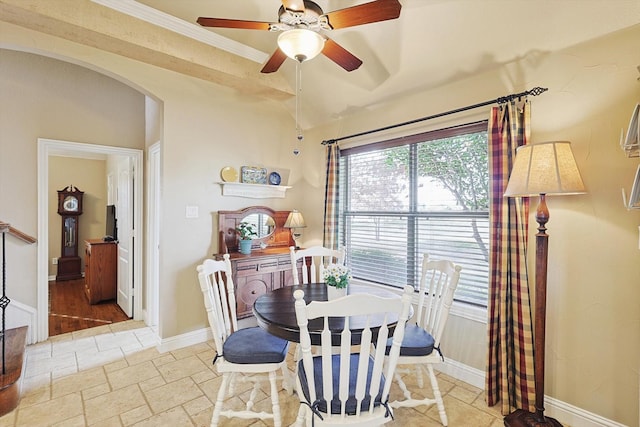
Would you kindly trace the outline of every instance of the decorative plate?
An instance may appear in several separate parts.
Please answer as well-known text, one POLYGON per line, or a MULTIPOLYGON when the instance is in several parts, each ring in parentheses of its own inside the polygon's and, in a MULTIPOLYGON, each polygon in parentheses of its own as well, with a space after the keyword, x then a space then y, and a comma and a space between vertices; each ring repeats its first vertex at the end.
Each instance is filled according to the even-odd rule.
POLYGON ((266 168, 255 167, 249 166, 241 166, 241 172, 242 182, 252 184, 267 184, 267 172, 266 168))
POLYGON ((229 166, 225 167, 221 170, 221 177, 223 181, 228 182, 236 182, 238 179, 238 173, 236 169, 232 167, 229 166))
POLYGON ((281 177, 279 173, 275 172, 271 172, 269 176, 269 184, 274 185, 280 185, 281 181, 281 177))

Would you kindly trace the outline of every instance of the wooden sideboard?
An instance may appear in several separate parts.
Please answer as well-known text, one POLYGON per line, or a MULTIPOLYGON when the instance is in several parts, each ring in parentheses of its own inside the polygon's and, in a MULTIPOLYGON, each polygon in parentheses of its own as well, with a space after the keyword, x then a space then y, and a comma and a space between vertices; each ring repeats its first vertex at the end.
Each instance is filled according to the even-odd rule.
MULTIPOLYGON (((252 316, 252 309, 255 301, 260 295, 284 286, 293 285, 293 280, 290 254, 288 248, 278 248, 252 251, 251 255, 244 255, 237 252, 230 254, 235 290, 237 315, 238 319, 252 316)), ((217 259, 222 259, 222 255, 218 255, 217 259)), ((298 268, 303 263, 300 259, 298 268)))
POLYGON ((91 305, 102 301, 115 299, 117 290, 117 242, 106 242, 101 239, 91 239, 85 241, 85 293, 91 305))
MULTIPOLYGON (((293 285, 293 280, 289 247, 294 245, 290 230, 283 227, 290 211, 275 211, 265 206, 255 206, 237 211, 218 211, 219 249, 221 253, 216 255, 216 259, 222 259, 222 254, 229 253, 232 267, 233 278, 235 289, 237 315, 238 319, 252 316, 253 303, 260 295, 283 286, 293 285), (247 255, 239 253, 237 234, 235 230, 238 224, 247 217, 256 214, 267 215, 273 219, 274 228, 270 234, 252 241, 252 253, 247 255), (267 248, 261 249, 261 244, 267 244, 267 248)), ((303 264, 300 260, 298 268, 303 264)))

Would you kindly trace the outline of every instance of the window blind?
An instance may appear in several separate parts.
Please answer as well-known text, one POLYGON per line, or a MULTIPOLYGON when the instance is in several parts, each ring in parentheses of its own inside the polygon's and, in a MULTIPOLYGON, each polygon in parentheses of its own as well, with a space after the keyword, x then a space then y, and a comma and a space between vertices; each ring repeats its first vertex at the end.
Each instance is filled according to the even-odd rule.
POLYGON ((402 287, 407 284, 418 285, 423 254, 428 253, 432 259, 449 259, 463 267, 455 299, 482 306, 487 305, 489 229, 488 201, 484 201, 488 180, 488 163, 486 157, 486 124, 458 128, 455 132, 422 134, 401 145, 396 142, 372 144, 369 150, 362 148, 341 151, 340 184, 340 239, 346 250, 353 277, 394 287, 402 287), (481 201, 473 206, 474 200, 481 201))

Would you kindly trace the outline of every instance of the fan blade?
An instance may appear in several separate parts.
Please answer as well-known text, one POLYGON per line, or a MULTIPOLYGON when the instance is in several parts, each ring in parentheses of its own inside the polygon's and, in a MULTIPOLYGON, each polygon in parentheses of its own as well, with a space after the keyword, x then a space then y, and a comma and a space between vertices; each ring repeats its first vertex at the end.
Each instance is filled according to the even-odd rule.
POLYGON ((327 13, 326 15, 329 26, 333 29, 337 29, 365 24, 382 21, 395 19, 399 17, 401 8, 401 3, 397 0, 378 0, 367 3, 327 13))
POLYGON ((227 28, 246 29, 269 30, 271 23, 266 22, 252 21, 240 20, 217 18, 200 17, 197 19, 197 23, 204 27, 214 27, 227 28))
POLYGON ((323 49, 321 53, 349 72, 359 68, 362 63, 363 62, 333 40, 327 38, 323 49))
POLYGON ((272 55, 267 61, 261 71, 261 73, 272 73, 278 70, 283 63, 287 57, 278 47, 272 55))
POLYGON ((283 7, 287 10, 291 10, 289 11, 304 13, 305 9, 304 2, 303 0, 282 0, 283 7))

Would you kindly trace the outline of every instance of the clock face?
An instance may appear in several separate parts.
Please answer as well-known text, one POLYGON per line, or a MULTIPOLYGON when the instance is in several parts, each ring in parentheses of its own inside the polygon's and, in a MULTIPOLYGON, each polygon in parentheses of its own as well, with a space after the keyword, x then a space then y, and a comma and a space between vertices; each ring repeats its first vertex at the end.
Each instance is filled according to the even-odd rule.
POLYGON ((78 200, 76 197, 72 196, 66 196, 63 202, 63 207, 65 211, 74 212, 78 210, 78 200))

